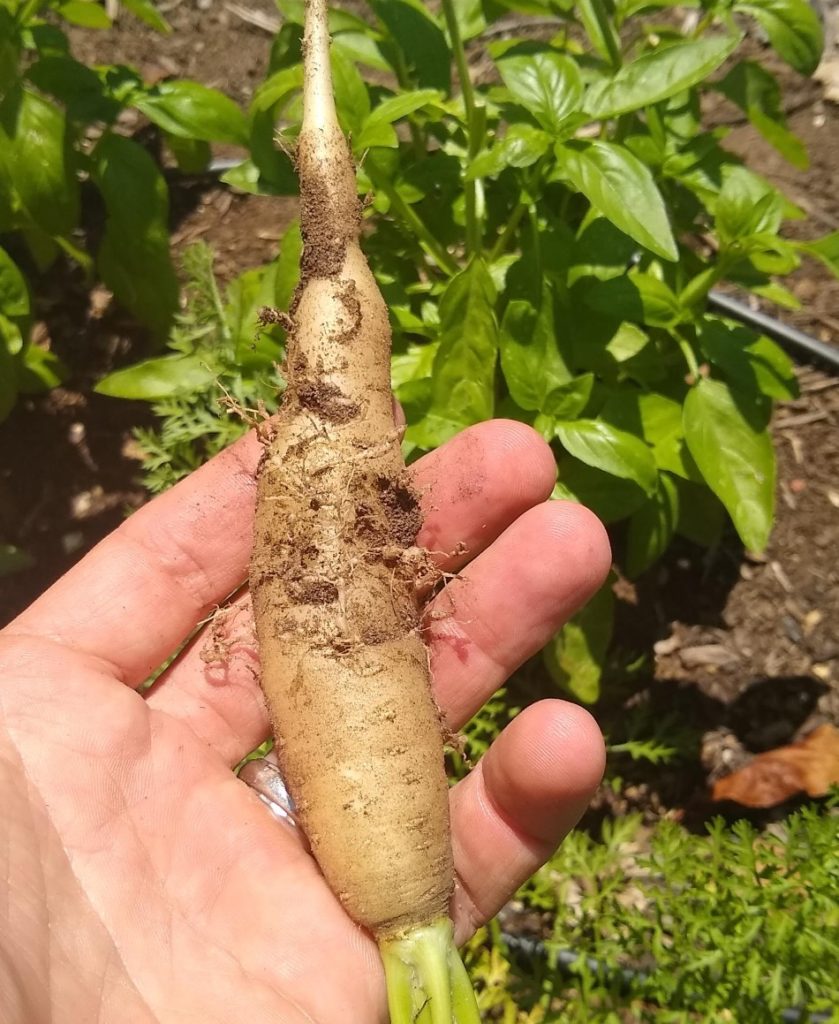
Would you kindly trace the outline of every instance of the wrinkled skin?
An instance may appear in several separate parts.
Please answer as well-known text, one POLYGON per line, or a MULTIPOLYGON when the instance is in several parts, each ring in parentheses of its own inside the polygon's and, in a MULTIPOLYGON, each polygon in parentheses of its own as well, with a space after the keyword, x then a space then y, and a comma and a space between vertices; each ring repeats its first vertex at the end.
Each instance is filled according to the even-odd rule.
MULTIPOLYGON (((246 594, 189 645, 153 688, 141 696, 135 689, 244 578, 249 551, 258 442, 252 435, 136 514, 0 635, 0 1018, 4 1023, 205 1024, 379 1021, 385 1017, 384 985, 376 946, 342 911, 296 833, 276 820, 230 768, 268 734, 246 594)), ((541 439, 520 423, 493 422, 470 429, 412 469, 427 519, 419 541, 435 551, 446 571, 460 571, 427 619, 436 699, 455 729, 596 590, 609 567, 608 543, 599 522, 578 506, 545 501, 553 483, 553 458, 541 439)), ((546 700, 528 709, 509 726, 469 777, 451 792, 451 809, 457 886, 452 907, 461 941, 500 907, 520 883, 543 862, 582 813, 603 771, 603 746, 597 726, 580 707, 546 700)))

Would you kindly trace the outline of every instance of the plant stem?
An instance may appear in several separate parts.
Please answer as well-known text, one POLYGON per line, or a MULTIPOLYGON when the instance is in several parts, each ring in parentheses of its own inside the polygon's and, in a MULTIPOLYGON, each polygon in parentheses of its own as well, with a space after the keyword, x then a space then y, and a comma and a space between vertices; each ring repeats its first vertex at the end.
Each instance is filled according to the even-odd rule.
POLYGON ((528 210, 528 204, 520 201, 513 211, 503 230, 492 249, 489 256, 489 260, 493 261, 499 258, 503 253, 507 245, 515 233, 523 217, 528 210))
MULTIPOLYGON (((466 116, 467 154, 470 163, 480 152, 483 134, 466 56, 454 6, 454 0, 442 0, 443 11, 450 38, 463 98, 466 116)), ((466 225, 466 251, 471 255, 478 253, 481 247, 481 230, 478 206, 478 192, 479 188, 477 180, 464 181, 464 190, 466 225)))
POLYGON ((460 268, 456 261, 434 237, 410 204, 406 203, 386 174, 379 172, 374 159, 368 158, 366 168, 368 175, 375 186, 386 195, 394 212, 413 233, 423 249, 434 261, 440 269, 451 276, 457 273, 460 268))
POLYGON ((687 363, 690 373, 696 383, 700 378, 700 374, 699 367, 694 350, 689 340, 682 335, 681 332, 675 332, 675 337, 687 363))
POLYGON ((453 940, 453 927, 450 919, 442 918, 429 925, 415 929, 402 937, 380 942, 380 950, 385 968, 391 1024, 480 1024, 480 1017, 471 984, 453 940))

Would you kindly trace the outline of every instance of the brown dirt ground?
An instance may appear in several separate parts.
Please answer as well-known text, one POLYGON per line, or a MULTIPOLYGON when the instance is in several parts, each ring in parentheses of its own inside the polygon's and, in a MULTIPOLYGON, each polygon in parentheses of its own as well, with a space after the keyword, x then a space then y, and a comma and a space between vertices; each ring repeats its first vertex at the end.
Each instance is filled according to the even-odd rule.
MULTIPOLYGON (((598 711, 605 728, 617 735, 627 714, 647 710, 653 719, 668 714, 683 739, 686 757, 667 768, 618 764, 626 784, 619 798, 604 790, 599 811, 639 808, 652 818, 672 807, 705 814, 704 785, 745 761, 752 752, 783 744, 827 720, 839 724, 839 451, 836 436, 839 402, 839 379, 805 366, 801 371, 802 398, 779 408, 775 424, 780 479, 777 524, 766 558, 746 557, 732 535, 710 553, 681 542, 635 586, 621 585, 617 637, 622 652, 648 653, 647 665, 629 681, 615 682, 598 711)), ((130 431, 151 421, 147 406, 97 397, 90 386, 101 375, 146 353, 145 339, 112 306, 102 289, 88 295, 80 276, 67 268, 36 285, 44 335, 73 368, 73 378, 49 395, 23 400, 0 430, 0 539, 23 547, 35 557, 35 567, 1 581, 0 624, 9 620, 144 499, 130 431)), ((75 53, 86 60, 132 62, 147 76, 189 75, 246 102, 265 69, 270 36, 232 13, 236 6, 181 0, 167 14, 175 30, 169 39, 155 36, 127 18, 111 33, 73 32, 75 53)), ((709 111, 713 119, 733 125, 727 144, 780 186, 810 215, 791 230, 803 238, 839 229, 839 107, 824 100, 821 86, 782 71, 791 126, 810 148, 811 166, 805 173, 791 170, 722 99, 709 111)), ((175 251, 201 237, 218 252, 217 269, 223 280, 270 258, 293 209, 288 202, 235 195, 205 179, 173 186, 172 227, 175 251)), ((792 279, 804 309, 785 318, 824 340, 839 344, 839 283, 818 265, 808 263, 792 279)), ((275 18, 271 0, 261 0, 249 9, 275 18)))

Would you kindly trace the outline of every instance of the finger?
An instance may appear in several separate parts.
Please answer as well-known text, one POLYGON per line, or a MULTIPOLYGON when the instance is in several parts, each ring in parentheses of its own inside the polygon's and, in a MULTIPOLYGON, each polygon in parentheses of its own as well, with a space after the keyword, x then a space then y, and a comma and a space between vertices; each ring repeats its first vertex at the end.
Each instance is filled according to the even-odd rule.
POLYGON ((451 797, 452 842, 457 882, 452 905, 458 941, 464 941, 477 927, 494 916, 509 898, 548 858, 581 817, 601 780, 606 759, 601 732, 589 713, 575 704, 553 700, 540 702, 526 709, 502 732, 473 771, 453 789, 451 797))
MULTIPOLYGON (((609 568, 609 544, 599 520, 578 505, 552 501, 527 511, 484 553, 474 560, 434 603, 425 635, 430 644, 433 683, 436 699, 452 729, 458 729, 518 665, 541 649, 549 638, 599 586, 609 568), (443 617, 434 619, 435 608, 443 617)), ((243 596, 215 628, 216 637, 200 636, 146 697, 153 706, 182 720, 231 765, 264 740, 270 730, 258 679, 258 660, 248 597, 243 596)))
POLYGON ((609 572, 611 553, 608 538, 600 521, 583 506, 563 501, 551 501, 530 509, 510 526, 487 551, 477 558, 437 596, 427 612, 425 636, 431 652, 431 668, 436 698, 450 728, 458 730, 524 661, 543 648, 553 634, 589 600, 602 584, 609 572))
MULTIPOLYGON (((110 662, 117 676, 136 686, 167 657, 213 607, 223 601, 244 579, 251 547, 255 478, 261 447, 253 432, 132 516, 9 627, 10 631, 44 634, 57 641, 110 662)), ((493 421, 473 427, 417 464, 412 473, 423 498, 425 525, 418 542, 447 551, 462 543, 471 551, 482 550, 521 510, 544 498, 552 486, 555 472, 551 450, 530 427, 510 421, 493 421)))

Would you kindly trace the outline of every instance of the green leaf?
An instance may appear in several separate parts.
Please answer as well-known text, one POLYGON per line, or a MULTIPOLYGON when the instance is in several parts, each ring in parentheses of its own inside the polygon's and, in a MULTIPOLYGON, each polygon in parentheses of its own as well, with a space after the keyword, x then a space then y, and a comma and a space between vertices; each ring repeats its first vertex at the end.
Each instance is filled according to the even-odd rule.
POLYGON ((656 392, 642 391, 630 384, 620 386, 606 401, 600 412, 600 417, 622 430, 640 436, 651 446, 653 457, 659 470, 664 470, 687 479, 702 479, 685 446, 683 425, 682 406, 678 401, 656 392))
POLYGON ((16 370, 18 391, 23 394, 39 394, 63 383, 69 375, 69 370, 59 357, 52 352, 33 345, 28 345, 23 350, 17 361, 16 370))
POLYGON ((16 23, 9 10, 0 6, 0 95, 5 94, 14 84, 18 80, 20 73, 21 40, 16 29, 16 23))
POLYGON ((175 157, 179 170, 186 174, 200 174, 207 170, 212 154, 209 144, 201 140, 184 138, 167 133, 166 140, 167 145, 175 157))
POLYGON ((754 17, 765 31, 773 48, 789 64, 803 75, 811 75, 816 69, 820 61, 824 45, 823 30, 818 16, 806 0, 752 0, 734 4, 734 11, 741 11, 754 17))
POLYGON ((765 336, 756 334, 744 326, 706 315, 698 325, 697 331, 699 342, 707 358, 716 366, 723 371, 730 381, 743 391, 763 394, 781 400, 789 400, 797 397, 798 390, 793 363, 781 348, 765 336))
POLYGON ((440 344, 434 360, 430 408, 424 420, 406 432, 407 439, 423 448, 435 448, 466 426, 492 417, 494 408, 495 368, 498 340, 498 331, 494 313, 495 289, 485 265, 480 259, 475 259, 448 283, 440 304, 440 344))
POLYGON ((158 338, 166 337, 178 300, 178 286, 169 251, 168 220, 168 193, 165 182, 149 154, 132 140, 106 132, 92 152, 92 177, 103 196, 107 213, 105 231, 97 256, 97 263, 103 279, 122 303, 153 331, 158 338))
MULTIPOLYGON (((451 84, 451 56, 445 36, 431 14, 419 0, 371 0, 371 6, 377 16, 386 27, 391 38, 398 48, 413 82, 419 87, 437 89, 448 95, 451 84)), ((398 59, 390 61, 395 67, 398 59)), ((386 53, 386 47, 382 45, 382 51, 386 53)))
POLYGON ((556 684, 582 702, 590 704, 596 702, 600 694, 600 682, 613 630, 614 608, 614 597, 610 580, 589 600, 588 604, 555 635, 544 650, 544 660, 550 676, 556 684))
POLYGON ((462 41, 467 41, 479 35, 485 30, 487 23, 484 13, 482 0, 452 0, 453 6, 462 41))
POLYGON ((94 390, 99 394, 126 399, 155 401, 205 390, 215 381, 219 371, 208 364, 206 353, 183 354, 171 355, 150 359, 124 369, 115 371, 99 381, 94 390))
POLYGON ((620 326, 611 339, 607 342, 605 349, 614 360, 619 363, 626 362, 636 356, 649 344, 650 336, 634 323, 624 322, 620 326))
POLYGON ((232 341, 235 366, 246 371, 265 370, 281 360, 284 333, 279 326, 259 327, 259 311, 265 307, 274 308, 276 301, 278 267, 275 262, 264 267, 247 270, 231 282, 226 291, 225 320, 232 341))
POLYGON ((497 61, 498 69, 505 84, 515 100, 522 104, 547 131, 557 131, 564 119, 578 110, 582 96, 582 80, 579 69, 571 58, 550 50, 535 53, 505 56, 497 61))
POLYGON ((284 67, 272 74, 261 83, 255 92, 251 104, 251 110, 262 112, 267 111, 301 90, 303 81, 303 69, 301 64, 295 64, 289 67, 284 67))
POLYGON ((430 378, 433 371, 433 365, 439 343, 434 342, 427 344, 409 345, 405 352, 394 354, 391 363, 391 377, 392 387, 396 390, 411 382, 425 378, 430 378))
POLYGON ((690 391, 684 404, 684 432, 690 452, 709 486, 726 507, 745 546, 752 551, 763 551, 768 540, 774 515, 775 459, 771 438, 766 427, 766 407, 749 396, 740 394, 719 381, 701 379, 690 391))
POLYGON ((353 139, 353 145, 357 152, 375 146, 395 147, 398 143, 396 133, 392 127, 393 123, 415 112, 425 106, 440 100, 442 95, 436 90, 426 89, 405 92, 388 97, 377 105, 367 117, 357 137, 353 139))
POLYGON ((330 52, 335 100, 340 123, 345 134, 354 137, 359 134, 370 112, 370 101, 367 87, 361 75, 353 62, 341 52, 332 48, 330 52))
MULTIPOLYGON (((13 545, 2 543, 0 547, 0 578, 30 568, 35 564, 35 559, 26 552, 13 545)), ((0 406, 0 421, 3 417, 2 410, 0 406)))
POLYGON ((717 228, 721 241, 726 244, 761 232, 776 233, 783 219, 783 198, 777 190, 762 178, 741 166, 728 166, 723 171, 723 186, 714 207, 717 228))
POLYGON ((565 497, 584 505, 591 510, 605 523, 613 523, 624 519, 644 503, 648 496, 634 481, 620 478, 585 464, 567 454, 561 454, 558 460, 558 471, 559 483, 553 497, 565 497))
POLYGON ((595 380, 593 373, 584 373, 550 390, 546 396, 542 405, 541 410, 544 414, 557 420, 573 420, 580 416, 591 398, 595 380))
POLYGON ((613 77, 595 82, 586 93, 583 108, 592 119, 605 120, 661 102, 701 82, 720 66, 739 44, 741 36, 717 35, 660 47, 621 67, 613 77))
POLYGON ((15 362, 12 352, 9 334, 13 335, 15 344, 20 335, 13 323, 0 316, 0 424, 4 421, 14 407, 17 395, 17 388, 15 368, 15 362))
POLYGON ((121 0, 122 5, 134 16, 159 33, 169 35, 172 30, 170 26, 150 0, 121 0))
POLYGON ((273 302, 279 310, 288 310, 300 277, 300 260, 302 252, 302 239, 299 220, 295 219, 288 227, 279 242, 279 253, 276 261, 277 267, 275 279, 275 292, 273 302))
POLYGON ((69 118, 85 122, 99 120, 109 123, 115 120, 120 110, 120 104, 108 94, 102 78, 93 71, 77 61, 65 56, 45 56, 28 68, 27 76, 39 89, 52 95, 65 106, 69 118))
POLYGON ((718 544, 723 534, 726 518, 725 508, 716 496, 704 482, 697 483, 677 478, 676 483, 679 494, 679 514, 676 529, 677 533, 702 546, 709 547, 718 544))
POLYGON ((751 61, 741 61, 733 67, 725 77, 714 86, 741 109, 764 138, 772 145, 794 166, 800 169, 806 169, 809 163, 805 146, 799 138, 788 130, 782 103, 780 86, 774 75, 759 64, 751 61))
POLYGON ((83 28, 98 30, 112 28, 112 20, 99 0, 67 0, 54 5, 58 14, 68 22, 83 28))
POLYGON ((663 200, 648 168, 625 148, 613 143, 596 140, 589 142, 571 142, 558 144, 555 149, 560 176, 567 179, 588 198, 594 208, 622 231, 658 255, 668 260, 677 260, 678 254, 663 200))
POLYGON ((161 83, 144 93, 136 93, 132 103, 153 122, 172 135, 188 139, 246 145, 248 140, 248 130, 245 116, 236 103, 219 91, 191 81, 175 80, 161 83))
POLYGON ((667 549, 675 531, 678 519, 679 495, 676 483, 666 474, 661 474, 657 493, 637 510, 629 519, 624 567, 626 574, 632 579, 636 578, 657 560, 667 549))
POLYGON ((631 274, 594 282, 583 291, 583 301, 591 309, 617 318, 666 328, 674 326, 683 316, 684 312, 678 298, 666 284, 650 274, 633 271, 631 274))
POLYGON ((383 56, 376 40, 366 33, 358 32, 342 32, 332 36, 332 45, 335 50, 340 51, 343 55, 354 63, 391 74, 393 70, 390 64, 383 56))
POLYGON ((603 280, 624 275, 637 252, 637 243, 608 220, 591 209, 584 219, 573 245, 567 282, 571 287, 577 280, 592 277, 603 280))
POLYGON ((13 190, 20 207, 32 222, 51 235, 67 235, 76 227, 79 214, 79 188, 71 161, 70 147, 66 138, 66 122, 64 114, 54 105, 36 93, 17 87, 9 91, 0 105, 0 167, 13 190))
POLYGON ((110 28, 112 23, 104 8, 95 0, 67 0, 67 2, 58 4, 56 8, 59 14, 67 21, 78 26, 91 29, 105 29, 110 28))
POLYGON ((556 436, 565 450, 587 465, 615 476, 636 482, 648 496, 655 493, 658 483, 658 473, 651 449, 642 439, 600 420, 561 421, 556 424, 556 436))
POLYGON ((295 195, 298 191, 298 180, 290 156, 275 144, 275 125, 273 112, 269 109, 264 111, 254 110, 251 117, 249 142, 250 158, 225 173, 220 180, 246 192, 268 195, 295 195))
POLYGON ((496 142, 491 148, 478 155, 469 166, 466 181, 484 177, 496 177, 508 167, 522 168, 530 166, 548 151, 552 140, 549 134, 531 125, 524 123, 514 123, 508 129, 504 137, 496 142))
POLYGON ((0 312, 6 317, 27 317, 30 311, 30 298, 25 278, 15 263, 4 249, 0 246, 0 312))
POLYGON ((554 319, 553 291, 547 281, 542 288, 541 303, 537 309, 529 300, 515 299, 508 304, 502 321, 499 339, 501 367, 511 395, 516 403, 525 410, 541 410, 548 392, 571 379, 571 374, 558 347, 554 319))
POLYGON ((839 230, 816 240, 805 243, 798 243, 801 250, 818 259, 837 277, 839 277, 839 230))
POLYGON ((620 39, 609 15, 609 10, 603 0, 578 0, 574 7, 596 52, 608 63, 615 67, 619 67, 621 62, 620 47, 620 39))

